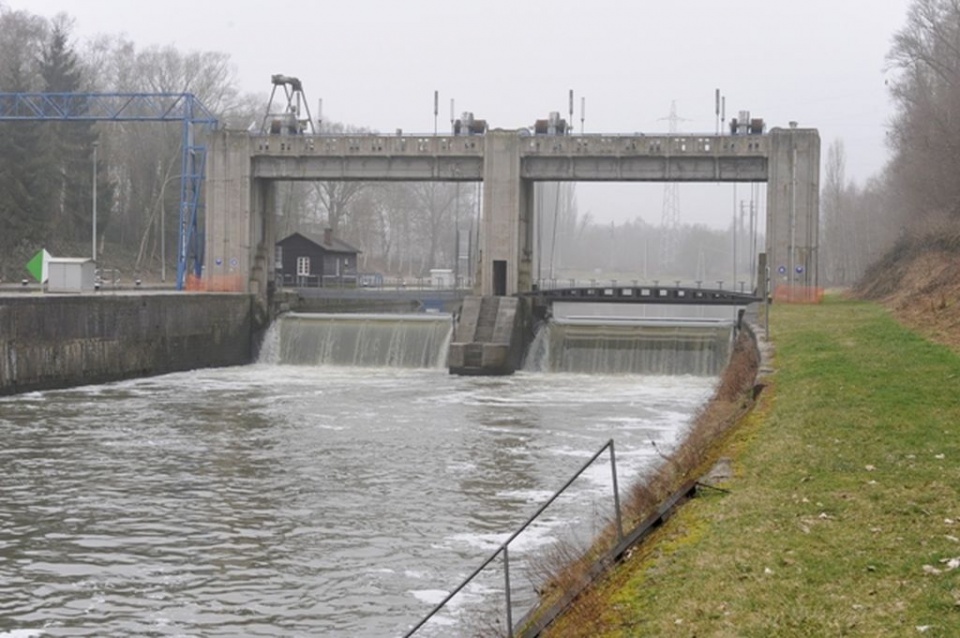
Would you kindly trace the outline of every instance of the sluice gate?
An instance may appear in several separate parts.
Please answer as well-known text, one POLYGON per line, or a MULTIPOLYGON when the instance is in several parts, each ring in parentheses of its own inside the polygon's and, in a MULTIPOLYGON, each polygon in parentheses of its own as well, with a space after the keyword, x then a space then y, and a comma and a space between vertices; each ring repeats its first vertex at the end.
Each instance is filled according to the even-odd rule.
POLYGON ((554 319, 540 327, 530 348, 524 368, 532 371, 622 374, 717 376, 729 361, 733 334, 733 323, 727 320, 691 319, 639 319, 585 317, 554 319))
POLYGON ((451 316, 446 314, 353 314, 331 313, 327 314, 289 313, 277 319, 259 360, 266 362, 295 365, 339 365, 375 367, 416 368, 444 368, 453 326, 451 316))

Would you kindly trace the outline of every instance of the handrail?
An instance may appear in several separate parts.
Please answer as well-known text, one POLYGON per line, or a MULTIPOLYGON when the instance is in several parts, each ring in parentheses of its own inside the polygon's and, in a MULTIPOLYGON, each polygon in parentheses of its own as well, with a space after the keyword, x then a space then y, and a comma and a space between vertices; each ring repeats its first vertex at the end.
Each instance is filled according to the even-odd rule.
POLYGON ((508 545, 524 531, 604 453, 609 448, 613 483, 612 487, 616 520, 616 527, 618 542, 622 541, 624 537, 618 487, 614 441, 612 438, 602 447, 558 490, 517 530, 495 550, 493 554, 488 558, 436 606, 419 622, 406 633, 403 638, 410 638, 442 609, 452 599, 503 552, 504 558, 507 632, 510 638, 514 636, 512 618, 510 586, 509 554, 508 545))

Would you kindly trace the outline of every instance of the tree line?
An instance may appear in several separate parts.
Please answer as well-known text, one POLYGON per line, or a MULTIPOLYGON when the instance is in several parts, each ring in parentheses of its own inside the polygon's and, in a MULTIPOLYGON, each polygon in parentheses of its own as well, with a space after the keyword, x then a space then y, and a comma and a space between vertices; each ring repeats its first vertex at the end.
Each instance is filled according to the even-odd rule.
MULTIPOLYGON (((103 266, 120 268, 126 276, 157 277, 165 255, 167 270, 174 270, 177 249, 181 130, 175 123, 117 122, 0 122, 0 278, 9 282, 25 276, 24 264, 41 247, 58 256, 86 256, 92 251, 93 147, 97 146, 97 253, 103 266)), ((140 46, 122 36, 102 35, 82 42, 73 37, 73 21, 65 13, 50 19, 6 8, 0 0, 0 92, 81 92, 192 93, 219 118, 222 126, 245 129, 258 128, 268 107, 266 93, 244 93, 227 53, 180 51, 171 46, 140 46)), ((277 212, 278 239, 297 231, 320 235, 326 227, 361 250, 361 269, 399 276, 423 276, 433 267, 458 268, 465 277, 476 259, 480 196, 478 185, 438 183, 290 182, 278 185, 277 212)), ((731 229, 719 231, 697 226, 681 226, 673 260, 665 264, 659 257, 660 229, 636 220, 617 225, 597 225, 589 213, 579 214, 574 184, 538 185, 535 277, 546 279, 586 276, 599 270, 632 279, 719 278, 729 261, 731 229)), ((343 134, 371 132, 361 126, 324 121, 322 133, 343 134)))
POLYGON ((842 140, 835 140, 828 148, 821 202, 821 263, 826 283, 833 285, 852 285, 887 251, 921 250, 954 242, 953 249, 960 250, 960 171, 960 0, 914 0, 909 8, 904 26, 895 34, 886 59, 889 90, 896 108, 886 136, 891 157, 881 172, 860 186, 845 177, 845 150, 842 140))
MULTIPOLYGON (((41 248, 63 256, 85 256, 91 254, 94 170, 97 184, 97 252, 107 260, 118 259, 146 269, 159 265, 160 235, 166 235, 168 256, 176 254, 181 132, 178 126, 161 123, 118 123, 17 121, 0 123, 0 226, 0 274, 5 280, 21 278, 24 260, 41 248), (160 232, 159 220, 167 210, 165 234, 160 232), (98 150, 95 170, 93 166, 94 145, 98 150)), ((152 46, 142 49, 123 37, 102 36, 78 45, 72 38, 72 20, 63 13, 50 20, 22 11, 9 10, 0 4, 0 91, 68 93, 107 92, 192 92, 226 122, 240 123, 249 120, 258 109, 260 98, 240 93, 227 55, 216 53, 182 53, 171 47, 152 46)))

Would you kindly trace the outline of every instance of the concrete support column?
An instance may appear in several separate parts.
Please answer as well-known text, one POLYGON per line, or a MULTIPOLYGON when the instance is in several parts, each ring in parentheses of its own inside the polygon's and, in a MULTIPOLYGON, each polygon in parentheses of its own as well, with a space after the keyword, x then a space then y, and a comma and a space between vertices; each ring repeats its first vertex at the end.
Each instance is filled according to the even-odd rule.
POLYGON ((253 204, 250 217, 251 256, 252 264, 248 286, 250 292, 259 296, 267 295, 268 282, 273 281, 275 269, 276 221, 276 182, 272 180, 253 179, 253 204))
POLYGON ((789 285, 819 287, 819 177, 820 169, 820 138, 817 129, 775 128, 770 133, 769 169, 766 236, 767 260, 770 270, 772 293, 776 293, 777 286, 789 285))
POLYGON ((484 181, 483 212, 480 237, 480 295, 511 295, 532 289, 533 184, 520 178, 520 150, 521 138, 517 131, 489 130, 484 137, 485 144, 483 172, 484 181))
POLYGON ((253 257, 251 250, 254 245, 251 235, 254 214, 250 140, 249 134, 224 131, 212 133, 208 146, 206 165, 205 249, 203 279, 207 290, 243 292, 247 291, 253 257))

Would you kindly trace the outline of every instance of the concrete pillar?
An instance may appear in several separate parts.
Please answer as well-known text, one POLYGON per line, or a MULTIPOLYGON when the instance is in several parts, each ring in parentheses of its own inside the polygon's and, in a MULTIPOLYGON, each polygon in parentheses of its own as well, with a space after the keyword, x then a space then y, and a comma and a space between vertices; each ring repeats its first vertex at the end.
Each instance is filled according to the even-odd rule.
POLYGON ((789 285, 819 287, 819 269, 818 264, 820 141, 818 130, 793 128, 785 129, 775 128, 770 131, 770 140, 766 240, 767 260, 770 270, 772 292, 776 294, 777 286, 789 285))
POLYGON ((205 248, 203 282, 207 290, 245 292, 248 288, 253 256, 251 250, 254 245, 251 234, 254 225, 253 218, 258 214, 254 209, 253 184, 251 168, 250 136, 244 132, 217 131, 211 135, 208 145, 206 164, 205 248))
POLYGON ((248 291, 259 296, 267 295, 268 282, 273 281, 275 271, 276 219, 276 182, 272 180, 253 179, 253 204, 250 217, 251 255, 251 268, 248 284, 248 291))
POLYGON ((520 178, 520 151, 521 137, 517 131, 489 130, 485 136, 483 175, 484 182, 483 211, 480 238, 480 295, 511 295, 532 289, 533 183, 520 178))

